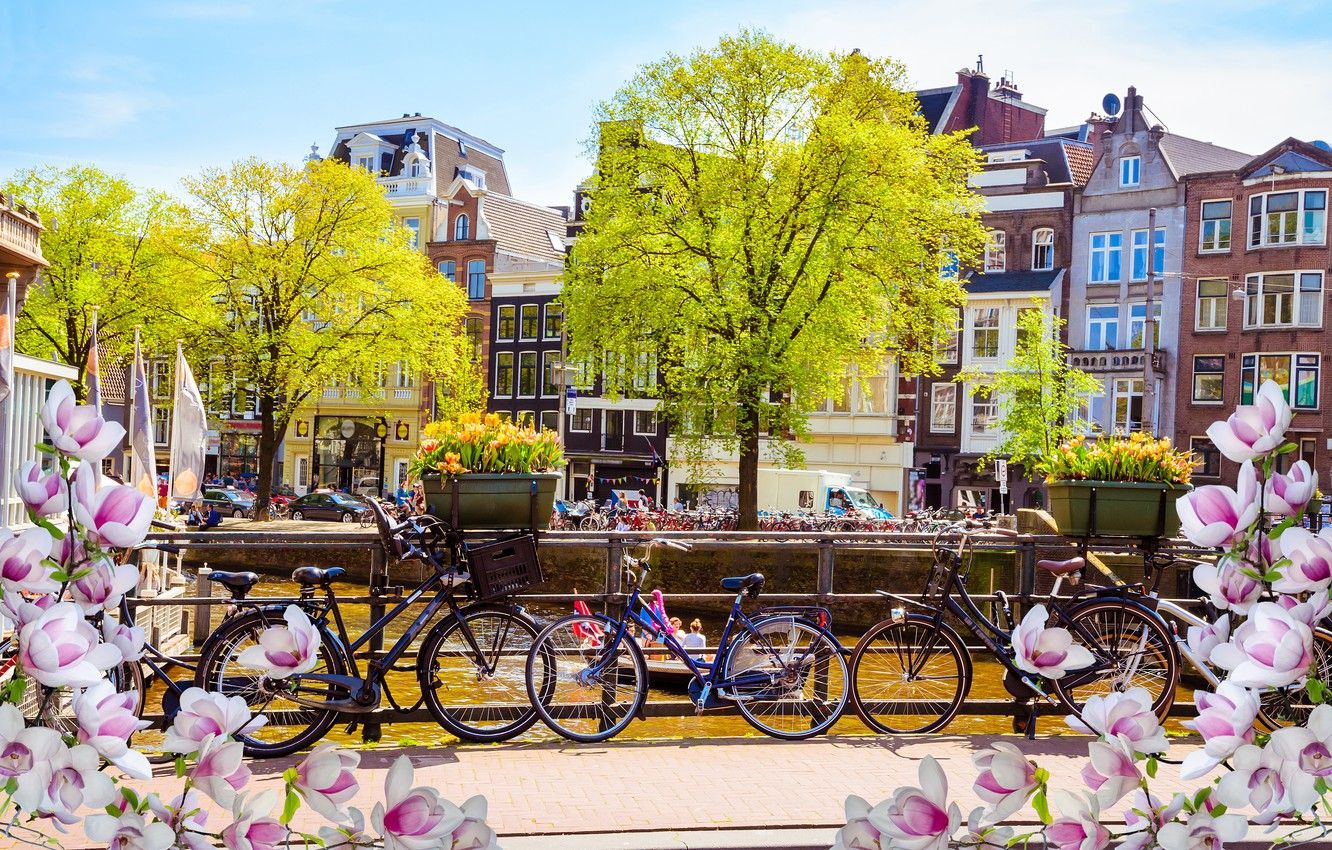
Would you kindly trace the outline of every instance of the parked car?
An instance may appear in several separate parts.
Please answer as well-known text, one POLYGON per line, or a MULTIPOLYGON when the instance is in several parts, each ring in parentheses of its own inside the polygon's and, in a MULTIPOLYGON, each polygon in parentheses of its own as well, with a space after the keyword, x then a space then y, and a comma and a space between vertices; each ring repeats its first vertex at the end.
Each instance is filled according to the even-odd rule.
POLYGON ((380 481, 378 477, 371 476, 360 478, 352 489, 352 494, 355 495, 373 498, 380 498, 382 495, 380 481))
POLYGON ((312 493, 292 500, 289 504, 290 516, 291 520, 315 520, 338 521, 345 523, 357 522, 369 508, 365 503, 349 495, 340 493, 312 493))
POLYGON ((238 518, 253 516, 254 499, 250 494, 232 489, 217 488, 204 491, 203 503, 207 507, 216 507, 220 515, 238 518))

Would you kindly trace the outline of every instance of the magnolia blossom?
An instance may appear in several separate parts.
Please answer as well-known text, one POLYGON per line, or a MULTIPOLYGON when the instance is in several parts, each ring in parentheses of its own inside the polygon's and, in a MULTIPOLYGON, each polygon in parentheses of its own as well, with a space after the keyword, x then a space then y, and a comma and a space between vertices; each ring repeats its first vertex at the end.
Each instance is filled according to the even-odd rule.
POLYGON ((948 847, 950 838, 961 822, 961 812, 956 803, 949 803, 947 799, 947 781, 943 770, 932 756, 926 756, 919 768, 920 788, 906 787, 898 789, 891 798, 875 807, 869 814, 870 821, 882 834, 888 843, 884 845, 905 850, 943 850, 948 847))
POLYGON ((487 802, 484 796, 476 795, 462 803, 461 810, 464 818, 462 824, 453 831, 451 850, 501 850, 495 831, 486 824, 487 802))
POLYGON ((67 510, 68 502, 67 488, 59 470, 43 475, 40 464, 30 461, 21 465, 15 485, 15 490, 28 509, 37 517, 46 517, 62 513, 67 510))
POLYGON ((1227 613, 1213 623, 1202 626, 1189 626, 1187 630, 1187 645, 1197 658, 1204 662, 1209 659, 1212 651, 1216 646, 1228 642, 1230 631, 1230 618, 1227 613))
POLYGON ((965 832, 960 838, 960 846, 1008 848, 1014 833, 1013 827, 989 825, 985 807, 977 807, 969 813, 965 826, 965 832))
POLYGON ((297 776, 293 786, 313 809, 330 821, 345 821, 346 815, 343 806, 360 790, 354 774, 360 762, 360 754, 326 742, 316 747, 296 768, 297 776))
POLYGON ((143 656, 146 638, 144 628, 139 626, 127 626, 108 618, 103 618, 102 625, 102 638, 105 643, 114 647, 118 650, 125 661, 137 661, 143 656))
POLYGON ((215 850, 215 845, 209 836, 205 834, 206 829, 207 813, 199 804, 197 795, 191 790, 171 800, 169 804, 163 802, 155 793, 148 796, 148 806, 158 820, 175 830, 179 830, 180 847, 184 850, 215 850))
POLYGON ((1212 604, 1222 610, 1233 610, 1240 614, 1246 614, 1263 593, 1263 585, 1259 580, 1245 573, 1259 571, 1248 562, 1228 553, 1218 558, 1216 564, 1198 563, 1193 570, 1194 581, 1199 589, 1207 593, 1212 604))
POLYGON ((1204 740, 1204 747, 1190 752, 1184 759, 1180 774, 1183 779, 1194 779, 1205 775, 1244 745, 1252 743, 1256 735, 1253 725, 1260 708, 1258 698, 1254 693, 1231 681, 1223 681, 1218 685, 1215 693, 1196 691, 1194 695, 1198 713, 1195 719, 1183 721, 1182 725, 1198 732, 1204 740))
POLYGON ((18 785, 13 795, 15 803, 24 811, 35 812, 42 808, 46 799, 50 768, 62 758, 67 748, 58 731, 47 727, 34 726, 28 727, 21 711, 12 704, 0 704, 0 780, 6 783, 13 778, 18 785))
POLYGON ((1289 685, 1306 676, 1313 659, 1312 647, 1313 635, 1309 626, 1295 619, 1281 606, 1272 602, 1259 602, 1251 608, 1247 620, 1236 629, 1229 642, 1215 648, 1211 656, 1212 663, 1230 672, 1229 680, 1243 687, 1280 687, 1289 685))
POLYGON ((992 748, 982 749, 972 759, 979 773, 973 787, 974 792, 993 809, 988 818, 998 821, 1008 817, 1018 810, 1038 785, 1035 774, 1035 767, 1013 743, 995 742, 992 748))
POLYGON ((90 565, 87 574, 69 582, 70 597, 90 615, 102 610, 109 610, 117 607, 124 595, 137 587, 139 575, 136 567, 129 564, 117 564, 108 558, 99 558, 90 565))
POLYGON ((1286 794, 1288 811, 1310 812, 1321 796, 1315 786, 1320 778, 1326 783, 1332 780, 1332 705, 1320 704, 1313 709, 1306 725, 1286 727, 1274 731, 1262 754, 1263 765, 1278 769, 1286 794))
POLYGON ((1286 595, 1279 595, 1274 602, 1287 612, 1291 618, 1308 626, 1312 629, 1318 627, 1321 621, 1332 614, 1332 595, 1329 594, 1329 590, 1325 588, 1309 595, 1302 599, 1298 596, 1286 595))
POLYGON ((221 834, 224 847, 228 850, 280 850, 286 839, 286 828, 278 821, 269 816, 276 800, 276 793, 270 790, 254 795, 240 795, 235 798, 232 808, 232 824, 223 829, 221 834))
POLYGON ((1245 461, 1240 469, 1236 489, 1221 485, 1203 486, 1180 496, 1175 505, 1181 524, 1181 533, 1196 546, 1229 548, 1241 540, 1249 527, 1257 520, 1260 510, 1257 474, 1251 461, 1245 461))
POLYGON ((284 613, 285 627, 269 627, 260 635, 258 644, 245 649, 237 658, 238 663, 247 667, 264 671, 269 678, 284 678, 309 672, 318 664, 321 641, 319 633, 302 608, 289 604, 284 613))
POLYGON ((1270 379, 1262 384, 1252 405, 1241 405, 1224 421, 1215 422, 1205 432, 1218 450, 1231 461, 1241 463, 1256 459, 1281 446, 1292 419, 1292 411, 1280 386, 1270 379))
POLYGON ((1082 669, 1093 664, 1095 659, 1087 649, 1073 643, 1072 635, 1062 627, 1045 628, 1049 615, 1044 605, 1035 605, 1013 630, 1011 637, 1016 666, 1025 671, 1052 679, 1062 678, 1068 670, 1082 669))
POLYGON ((1058 806, 1062 816, 1053 820, 1046 832, 1049 843, 1059 850, 1103 850, 1108 847, 1111 835, 1108 829, 1100 823, 1098 804, 1095 797, 1080 797, 1060 789, 1052 792, 1052 796, 1058 806))
POLYGON ((1087 698, 1080 717, 1069 715, 1065 721, 1073 729, 1110 738, 1121 737, 1138 753, 1160 753, 1167 749, 1168 743, 1158 718, 1152 708, 1153 700, 1146 688, 1136 687, 1124 692, 1112 692, 1104 696, 1094 695, 1087 698))
POLYGON ((90 746, 102 756, 132 777, 146 779, 151 778, 151 769, 144 755, 128 745, 130 737, 136 732, 151 726, 153 722, 140 720, 135 714, 139 696, 134 691, 118 692, 110 681, 104 679, 76 694, 72 703, 78 727, 77 736, 79 742, 90 746))
POLYGON ((167 731, 163 743, 164 750, 184 755, 195 753, 210 736, 240 736, 255 731, 267 722, 263 714, 252 717, 244 698, 240 696, 229 697, 192 686, 181 695, 179 708, 172 725, 167 731))
POLYGON ((1254 823, 1269 824, 1288 809, 1286 787, 1282 774, 1282 765, 1279 756, 1271 749, 1263 750, 1252 744, 1241 746, 1227 763, 1232 769, 1221 777, 1213 794, 1214 800, 1231 808, 1251 807, 1255 812, 1254 823))
POLYGON ((133 547, 144 540, 155 509, 154 499, 130 485, 109 483, 99 487, 99 474, 96 467, 85 463, 74 473, 72 507, 75 519, 88 540, 98 545, 119 548, 133 547))
POLYGON ((62 452, 87 462, 99 461, 118 446, 125 434, 124 427, 117 423, 103 420, 93 405, 78 405, 68 382, 61 380, 53 386, 41 411, 40 416, 52 446, 62 452))
POLYGON ((53 815, 62 822, 68 824, 78 823, 80 819, 75 813, 80 807, 101 808, 113 802, 117 797, 115 787, 109 775, 104 772, 99 754, 89 745, 78 745, 59 750, 55 759, 44 766, 44 777, 46 784, 46 798, 39 810, 53 815))
POLYGON ((318 834, 325 847, 358 846, 369 846, 374 844, 375 839, 365 831, 365 816, 359 809, 352 807, 348 809, 348 823, 321 827, 318 834))
POLYGON ((424 787, 412 787, 413 769, 410 760, 405 756, 400 756, 389 770, 385 783, 385 801, 376 804, 371 814, 371 821, 383 840, 385 850, 435 850, 440 847, 444 838, 463 824, 463 812, 451 803, 442 799, 436 789, 424 787))
POLYGON ((1292 517, 1300 515, 1311 500, 1317 490, 1318 476, 1306 460, 1293 463, 1288 473, 1273 472, 1264 485, 1263 509, 1273 515, 1283 517, 1292 517))
POLYGON ((244 762, 243 743, 212 734, 202 742, 190 775, 194 786, 222 806, 230 807, 235 800, 236 795, 250 779, 251 771, 244 762))
POLYGON ((1089 760, 1082 770, 1082 776, 1089 789, 1095 792, 1099 806, 1107 807, 1117 802, 1140 785, 1142 777, 1135 763, 1131 746, 1125 739, 1120 738, 1092 741, 1089 745, 1089 760))
POLYGON ((18 662, 27 675, 46 687, 89 687, 102 680, 104 671, 122 662, 121 654, 115 647, 102 643, 98 630, 86 620, 81 609, 72 602, 58 602, 20 629, 18 662))
POLYGON ((1183 808, 1186 801, 1184 795, 1176 793, 1167 804, 1162 804, 1139 788, 1133 794, 1131 807, 1124 812, 1124 824, 1130 831, 1122 836, 1118 850, 1147 850, 1154 842, 1153 832, 1172 820, 1183 808))
POLYGON ((1222 850, 1226 841, 1237 842, 1244 838, 1247 831, 1247 821, 1243 816, 1230 814, 1214 817, 1208 809, 1204 808, 1191 815, 1187 823, 1174 822, 1165 824, 1157 833, 1157 843, 1164 850, 1222 850))
POLYGON ((851 795, 846 800, 845 807, 847 822, 836 834, 834 844, 831 850, 881 850, 881 831, 868 819, 872 808, 867 801, 857 795, 851 795))
POLYGON ((6 595, 23 593, 36 595, 54 593, 61 585, 52 578, 52 570, 47 561, 54 539, 46 529, 34 526, 17 535, 7 528, 0 527, 0 586, 6 595))
POLYGON ((84 830, 89 838, 102 844, 110 850, 167 850, 175 844, 175 835, 172 827, 162 822, 149 822, 137 811, 125 810, 118 817, 107 814, 92 814, 85 819, 84 830))
POLYGON ((1292 527, 1283 532, 1279 539, 1281 553, 1290 562, 1279 568, 1280 578, 1272 584, 1275 591, 1282 594, 1298 594, 1310 591, 1324 590, 1332 586, 1332 527, 1323 529, 1316 535, 1301 527, 1292 527))

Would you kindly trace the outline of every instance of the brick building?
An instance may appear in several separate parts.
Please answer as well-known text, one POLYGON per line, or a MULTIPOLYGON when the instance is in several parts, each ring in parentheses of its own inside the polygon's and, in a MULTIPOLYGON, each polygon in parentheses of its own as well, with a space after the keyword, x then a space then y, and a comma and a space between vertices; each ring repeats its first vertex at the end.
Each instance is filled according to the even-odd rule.
POLYGON ((1206 427, 1240 403, 1250 403, 1257 386, 1269 379, 1281 384, 1297 413, 1289 437, 1301 447, 1297 456, 1310 462, 1326 479, 1332 474, 1329 405, 1322 391, 1322 371, 1328 364, 1326 279, 1332 264, 1326 229, 1328 193, 1332 191, 1332 154, 1323 143, 1310 144, 1290 137, 1268 151, 1232 169, 1192 174, 1184 180, 1187 221, 1184 236, 1183 287, 1175 439, 1180 446, 1191 446, 1203 461, 1196 478, 1203 482, 1234 482, 1238 467, 1221 457, 1205 436, 1206 427))

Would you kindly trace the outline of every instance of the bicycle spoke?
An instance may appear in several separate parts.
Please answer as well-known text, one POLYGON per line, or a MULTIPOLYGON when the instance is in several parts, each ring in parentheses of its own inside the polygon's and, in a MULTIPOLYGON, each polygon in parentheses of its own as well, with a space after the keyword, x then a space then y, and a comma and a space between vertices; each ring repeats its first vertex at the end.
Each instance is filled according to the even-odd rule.
POLYGON ((910 620, 876 627, 861 641, 853 660, 853 687, 858 712, 868 725, 883 732, 918 732, 941 728, 955 713, 965 694, 965 663, 960 651, 930 622, 910 620))
POLYGON ((525 664, 536 630, 511 611, 496 609, 474 609, 462 611, 462 620, 454 620, 438 642, 424 648, 417 667, 423 690, 437 719, 451 732, 465 739, 486 741, 503 740, 528 728, 535 719, 525 685, 525 664))
POLYGON ((552 624, 541 636, 527 661, 528 694, 537 704, 543 720, 557 732, 574 740, 603 740, 616 734, 631 721, 641 706, 647 691, 647 672, 640 655, 628 645, 628 638, 610 647, 613 635, 602 633, 608 626, 592 617, 570 617, 552 624))

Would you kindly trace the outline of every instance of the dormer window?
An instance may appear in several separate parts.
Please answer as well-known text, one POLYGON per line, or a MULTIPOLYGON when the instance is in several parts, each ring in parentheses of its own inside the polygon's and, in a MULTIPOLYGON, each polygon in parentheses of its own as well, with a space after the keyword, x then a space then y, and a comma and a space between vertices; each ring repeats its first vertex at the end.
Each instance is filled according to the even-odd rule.
POLYGON ((1141 156, 1126 156, 1121 158, 1120 163, 1120 187, 1138 187, 1140 183, 1141 156))
POLYGON ((413 162, 410 167, 410 177, 421 177, 421 167, 419 162, 413 162))
POLYGON ((361 169, 372 174, 376 170, 374 166, 375 160, 375 156, 361 156, 357 158, 357 166, 361 169))
POLYGON ((470 182, 477 187, 484 189, 486 176, 484 171, 470 166, 466 166, 458 168, 458 176, 470 182))
POLYGON ((457 216, 455 220, 454 237, 454 241, 462 241, 470 239, 470 223, 468 215, 464 213, 457 216))

